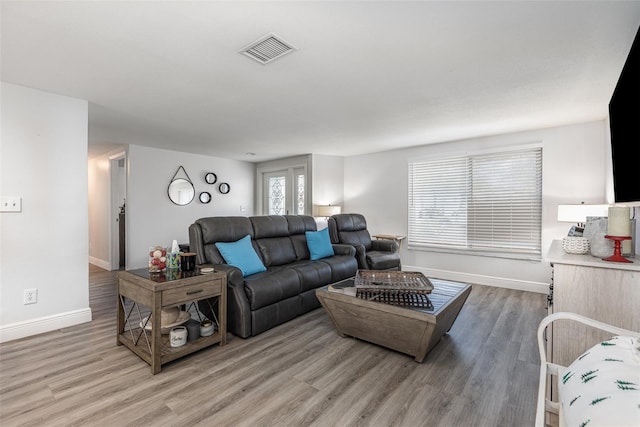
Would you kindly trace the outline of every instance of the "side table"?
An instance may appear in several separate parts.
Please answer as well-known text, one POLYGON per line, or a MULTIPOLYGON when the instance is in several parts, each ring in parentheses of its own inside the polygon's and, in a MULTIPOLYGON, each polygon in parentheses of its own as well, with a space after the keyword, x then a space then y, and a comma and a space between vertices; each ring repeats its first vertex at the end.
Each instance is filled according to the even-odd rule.
POLYGON ((381 239, 386 240, 392 240, 398 243, 398 247, 400 248, 403 240, 407 237, 403 235, 382 234, 377 234, 372 236, 373 237, 379 240, 381 239))
POLYGON ((206 347, 218 343, 222 346, 226 344, 226 294, 227 290, 226 273, 220 272, 201 274, 197 268, 194 272, 150 273, 145 269, 118 272, 117 333, 117 345, 124 345, 150 365, 152 374, 160 373, 162 365, 206 347), (211 319, 218 328, 213 335, 199 338, 179 347, 170 347, 168 334, 162 334, 160 310, 164 308, 195 302, 214 297, 219 319, 211 319), (143 328, 145 320, 143 316, 146 312, 150 316, 147 323, 151 325, 150 330, 143 328))

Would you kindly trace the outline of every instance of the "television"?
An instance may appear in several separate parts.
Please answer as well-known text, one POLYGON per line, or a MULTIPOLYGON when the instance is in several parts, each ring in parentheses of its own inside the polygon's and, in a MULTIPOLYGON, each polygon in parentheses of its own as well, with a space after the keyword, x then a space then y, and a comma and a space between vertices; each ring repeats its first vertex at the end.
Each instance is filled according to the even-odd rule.
POLYGON ((616 203, 633 202, 640 202, 640 28, 639 28, 609 104, 609 111, 614 192, 616 203))

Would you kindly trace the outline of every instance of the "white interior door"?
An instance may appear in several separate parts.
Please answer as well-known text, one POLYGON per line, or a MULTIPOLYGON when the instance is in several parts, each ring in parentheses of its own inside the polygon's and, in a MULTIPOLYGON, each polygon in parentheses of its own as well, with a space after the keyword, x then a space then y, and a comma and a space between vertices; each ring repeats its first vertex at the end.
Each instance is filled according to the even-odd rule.
POLYGON ((306 178, 305 171, 303 167, 297 168, 290 168, 277 171, 267 172, 263 173, 263 212, 268 215, 285 215, 294 214, 301 215, 305 214, 305 198, 306 178))

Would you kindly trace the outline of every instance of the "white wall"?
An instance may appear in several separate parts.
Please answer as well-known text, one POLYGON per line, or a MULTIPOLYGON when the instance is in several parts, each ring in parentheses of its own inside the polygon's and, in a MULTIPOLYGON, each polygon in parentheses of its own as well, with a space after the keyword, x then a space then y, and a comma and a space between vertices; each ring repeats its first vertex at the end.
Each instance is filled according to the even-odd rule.
POLYGON ((344 196, 344 190, 343 186, 344 180, 344 157, 314 154, 312 157, 313 205, 342 205, 344 196))
MULTIPOLYGON (((312 215, 316 215, 315 208, 316 205, 338 205, 342 206, 344 201, 344 157, 314 154, 312 156, 312 177, 313 187, 312 202, 314 209, 312 215)), ((327 222, 326 218, 320 217, 316 217, 316 223, 319 230, 327 227, 327 222)))
POLYGON ((4 196, 22 196, 22 213, 0 213, 0 253, 1 259, 0 282, 0 341, 5 341, 52 330, 91 320, 88 292, 87 134, 88 130, 88 105, 86 101, 70 98, 2 82, 0 87, 1 97, 0 193, 4 196), (23 291, 32 288, 38 288, 38 303, 23 306, 23 291))
MULTIPOLYGON (((407 234, 407 165, 411 159, 433 156, 453 155, 507 146, 540 142, 543 144, 543 198, 542 239, 543 257, 553 240, 565 236, 570 224, 556 222, 557 204, 581 203, 605 203, 606 149, 605 125, 604 120, 582 124, 424 146, 345 158, 344 164, 345 174, 344 197, 345 211, 364 213, 371 233, 407 234)), ((401 251, 403 268, 421 269, 435 277, 545 292, 551 276, 550 266, 544 261, 536 262, 440 253, 407 249, 407 244, 403 243, 401 251)))
POLYGON ((170 246, 173 239, 181 243, 188 243, 188 227, 198 218, 213 216, 249 216, 254 214, 254 189, 255 175, 253 163, 134 145, 130 145, 128 151, 127 204, 127 226, 126 269, 145 268, 148 262, 148 247, 156 245, 170 246), (167 186, 180 165, 184 167, 196 190, 196 196, 193 202, 185 206, 179 206, 172 203, 167 196, 167 186), (212 201, 208 204, 199 203, 198 196, 203 190, 212 194, 212 201), (216 173, 218 180, 216 184, 210 185, 204 181, 204 175, 208 172, 216 173), (227 195, 219 193, 217 185, 222 181, 230 184, 230 191, 227 195))

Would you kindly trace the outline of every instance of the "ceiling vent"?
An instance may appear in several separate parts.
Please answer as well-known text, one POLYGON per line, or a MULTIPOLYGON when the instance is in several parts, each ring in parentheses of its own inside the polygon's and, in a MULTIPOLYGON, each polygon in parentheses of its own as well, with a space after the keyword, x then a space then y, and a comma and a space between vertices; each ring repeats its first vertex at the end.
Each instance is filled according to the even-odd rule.
POLYGON ((239 52, 262 64, 267 64, 297 49, 289 43, 283 40, 274 34, 270 33, 253 42, 241 50, 239 52))

